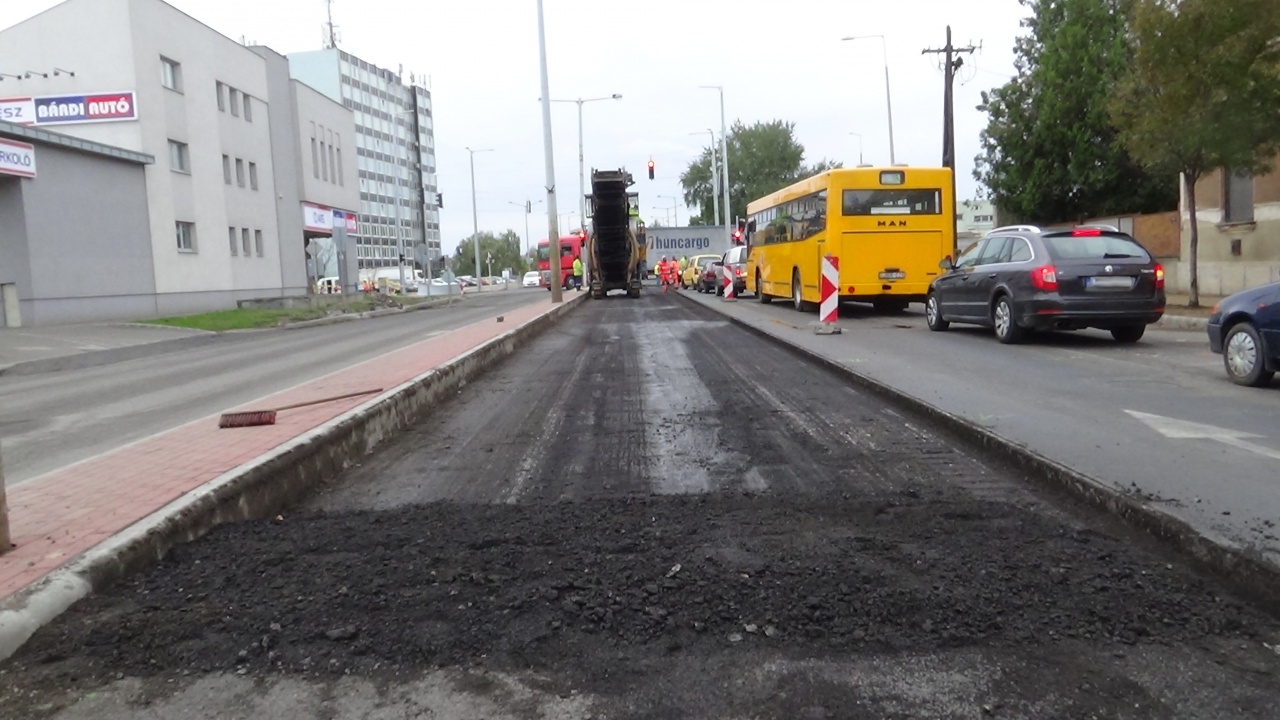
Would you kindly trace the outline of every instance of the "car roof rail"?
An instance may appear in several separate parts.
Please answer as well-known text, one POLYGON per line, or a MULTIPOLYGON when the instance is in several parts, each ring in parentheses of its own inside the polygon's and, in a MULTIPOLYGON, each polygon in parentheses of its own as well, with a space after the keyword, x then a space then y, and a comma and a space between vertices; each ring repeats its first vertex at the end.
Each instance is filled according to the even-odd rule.
POLYGON ((987 231, 986 235, 989 235, 1002 232, 1028 232, 1037 233, 1041 232, 1039 227, 1031 225, 1012 225, 1010 226, 1006 226, 994 228, 991 230, 987 231))

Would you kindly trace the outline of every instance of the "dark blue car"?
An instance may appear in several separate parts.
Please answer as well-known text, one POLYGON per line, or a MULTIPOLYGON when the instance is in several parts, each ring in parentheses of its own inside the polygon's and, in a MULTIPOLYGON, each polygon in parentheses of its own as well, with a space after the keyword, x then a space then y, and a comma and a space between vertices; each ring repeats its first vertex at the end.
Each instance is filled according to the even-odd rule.
POLYGON ((1227 297, 1215 306, 1207 327, 1211 351, 1223 355, 1227 376, 1237 384, 1256 387, 1267 385, 1280 368, 1280 281, 1247 290, 1227 297))

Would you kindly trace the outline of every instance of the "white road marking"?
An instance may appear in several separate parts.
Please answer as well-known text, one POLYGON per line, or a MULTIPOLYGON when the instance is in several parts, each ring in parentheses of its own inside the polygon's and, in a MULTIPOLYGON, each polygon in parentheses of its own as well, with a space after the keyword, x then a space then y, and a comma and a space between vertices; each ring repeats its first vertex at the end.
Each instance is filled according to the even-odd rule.
POLYGON ((1280 451, 1248 441, 1265 436, 1246 432, 1131 410, 1124 411, 1144 423, 1152 429, 1170 439, 1209 439, 1223 444, 1270 458, 1280 460, 1280 451))

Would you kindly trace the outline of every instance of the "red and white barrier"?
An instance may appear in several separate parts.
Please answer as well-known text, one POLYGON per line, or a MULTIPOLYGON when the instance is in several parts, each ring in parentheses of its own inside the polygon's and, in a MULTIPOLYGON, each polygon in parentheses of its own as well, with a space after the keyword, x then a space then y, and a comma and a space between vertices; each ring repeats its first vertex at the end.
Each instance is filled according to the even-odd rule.
POLYGON ((840 329, 836 324, 838 319, 839 297, 839 258, 828 255, 823 257, 821 268, 820 291, 819 322, 815 332, 819 334, 840 334, 840 329))
POLYGON ((732 269, 727 265, 722 267, 724 282, 724 286, 723 299, 727 301, 732 301, 736 300, 735 291, 734 275, 732 269))

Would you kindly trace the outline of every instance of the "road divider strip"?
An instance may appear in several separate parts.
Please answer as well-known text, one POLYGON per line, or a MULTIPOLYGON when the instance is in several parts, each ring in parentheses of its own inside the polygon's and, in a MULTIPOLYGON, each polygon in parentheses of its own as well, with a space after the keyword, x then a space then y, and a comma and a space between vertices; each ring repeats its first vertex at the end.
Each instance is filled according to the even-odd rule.
POLYGON ((1062 490, 1091 508, 1099 509, 1144 532, 1215 575, 1270 613, 1280 613, 1280 567, 1247 548, 1241 548, 1208 536, 1187 522, 1149 505, 1142 500, 1003 437, 976 423, 941 409, 921 399, 776 334, 776 330, 768 329, 731 314, 718 303, 710 305, 693 298, 686 299, 701 311, 721 317, 805 360, 815 363, 851 380, 854 384, 962 439, 996 460, 1009 464, 1054 489, 1062 490))
MULTIPOLYGON (((383 393, 215 477, 81 553, 32 584, 5 599, 0 607, 0 661, 12 655, 32 634, 88 594, 158 561, 175 545, 196 540, 220 524, 273 517, 322 482, 333 479, 391 435, 425 417, 433 406, 449 397, 497 363, 509 357, 585 299, 582 295, 570 298, 383 393)), ((224 432, 258 432, 255 428, 224 432)))

